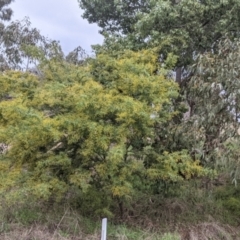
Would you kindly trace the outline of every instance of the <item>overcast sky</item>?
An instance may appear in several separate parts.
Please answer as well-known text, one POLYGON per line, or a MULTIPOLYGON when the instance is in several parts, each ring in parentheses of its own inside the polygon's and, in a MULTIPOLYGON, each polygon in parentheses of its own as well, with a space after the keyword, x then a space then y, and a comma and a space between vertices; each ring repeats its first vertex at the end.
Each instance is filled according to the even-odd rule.
POLYGON ((89 24, 86 20, 81 18, 82 11, 79 7, 77 0, 15 0, 10 6, 14 12, 13 20, 20 20, 27 16, 29 17, 33 27, 35 27, 41 31, 41 34, 53 40, 59 40, 61 44, 62 48, 65 53, 69 52, 78 46, 80 46, 87 51, 87 53, 91 54, 91 45, 97 44, 101 44, 103 40, 102 36, 98 32, 99 28, 94 24, 89 24))

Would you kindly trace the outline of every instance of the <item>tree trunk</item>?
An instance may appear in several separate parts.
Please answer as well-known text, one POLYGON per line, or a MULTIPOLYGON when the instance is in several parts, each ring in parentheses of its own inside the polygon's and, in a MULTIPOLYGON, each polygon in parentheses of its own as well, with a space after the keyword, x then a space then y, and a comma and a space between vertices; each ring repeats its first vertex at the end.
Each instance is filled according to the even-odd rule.
POLYGON ((176 81, 180 86, 181 81, 182 73, 181 69, 182 70, 181 66, 180 68, 179 66, 176 70, 176 81))

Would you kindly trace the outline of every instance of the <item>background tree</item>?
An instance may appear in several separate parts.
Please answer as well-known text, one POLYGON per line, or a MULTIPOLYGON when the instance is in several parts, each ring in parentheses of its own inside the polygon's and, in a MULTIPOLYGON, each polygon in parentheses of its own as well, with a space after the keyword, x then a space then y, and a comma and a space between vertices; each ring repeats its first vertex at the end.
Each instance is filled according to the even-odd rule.
POLYGON ((139 12, 147 12, 150 5, 150 3, 146 1, 142 0, 121 0, 109 1, 105 0, 101 1, 97 0, 90 1, 82 0, 78 0, 80 5, 85 11, 82 16, 87 19, 91 23, 97 23, 102 29, 102 31, 108 31, 114 33, 121 33, 126 34, 134 32, 134 24, 138 21, 138 16, 137 16, 139 12))
MULTIPOLYGON (((13 13, 11 9, 6 7, 13 1, 0 1, 0 20, 2 20, 0 23, 0 71, 11 69, 19 70, 30 71, 40 74, 38 67, 39 62, 43 60, 56 58, 61 59, 65 58, 60 45, 57 41, 49 39, 43 36, 38 29, 32 27, 29 19, 27 18, 9 23, 3 22, 11 19, 12 13, 13 13)), ((87 56, 83 56, 85 51, 79 47, 67 55, 66 60, 69 61, 79 63, 87 56)))
POLYGON ((203 1, 188 0, 174 1, 152 0, 145 4, 140 1, 108 1, 108 4, 101 4, 103 1, 90 0, 92 1, 80 1, 80 5, 84 11, 83 17, 87 18, 91 22, 95 22, 106 31, 114 34, 122 30, 128 41, 133 40, 134 44, 127 44, 126 46, 134 46, 136 49, 136 44, 140 44, 140 46, 157 46, 165 44, 165 48, 161 48, 161 56, 166 59, 167 53, 171 52, 178 56, 178 62, 176 66, 178 70, 176 78, 177 82, 181 82, 181 71, 188 66, 193 63, 194 56, 199 53, 216 49, 218 40, 228 32, 231 36, 239 36, 240 4, 238 0, 216 1, 207 0, 203 1), (128 21, 124 19, 130 17, 133 19, 128 21), (131 7, 135 7, 136 11, 132 11, 131 7), (113 23, 116 27, 112 27, 113 23))
POLYGON ((11 69, 22 70, 29 70, 32 68, 37 66, 40 58, 64 58, 63 53, 59 44, 57 41, 53 41, 41 35, 39 30, 31 27, 31 23, 29 19, 25 18, 24 20, 12 22, 7 25, 2 27, 0 31, 0 66, 1 70, 11 69))

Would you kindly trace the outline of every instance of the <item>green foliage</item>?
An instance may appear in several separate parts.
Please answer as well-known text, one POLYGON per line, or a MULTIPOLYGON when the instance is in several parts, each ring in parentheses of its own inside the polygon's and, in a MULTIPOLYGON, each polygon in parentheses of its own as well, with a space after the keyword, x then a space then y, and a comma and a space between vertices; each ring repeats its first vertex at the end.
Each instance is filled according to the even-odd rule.
POLYGON ((229 130, 232 131, 236 131, 236 135, 233 137, 228 138, 224 143, 222 147, 222 149, 217 152, 218 159, 217 164, 222 168, 223 168, 228 172, 232 179, 232 183, 236 186, 239 184, 240 174, 240 162, 239 139, 239 127, 237 131, 232 129, 229 130))
POLYGON ((239 27, 239 0, 231 1, 213 1, 209 0, 205 1, 185 0, 179 1, 165 1, 153 0, 150 5, 151 10, 147 13, 140 13, 141 19, 140 17, 136 27, 139 34, 143 39, 149 39, 150 44, 157 45, 168 38, 172 44, 168 47, 170 51, 175 53, 180 57, 182 66, 192 62, 192 54, 200 53, 209 50, 213 50, 215 41, 225 34, 231 32, 231 34, 237 35, 239 27))
POLYGON ((1 74, 0 81, 3 87, 1 91, 0 114, 0 142, 8 145, 8 152, 1 156, 1 185, 1 193, 16 194, 23 191, 38 198, 46 200, 51 198, 60 201, 73 186, 78 187, 82 192, 82 206, 90 207, 98 215, 111 215, 110 209, 114 202, 120 206, 126 201, 130 201, 131 197, 156 179, 177 181, 183 178, 189 178, 203 173, 203 169, 188 157, 187 152, 167 154, 163 155, 151 146, 155 136, 155 126, 165 124, 176 114, 172 107, 172 100, 178 96, 178 87, 174 82, 162 75, 157 60, 157 56, 152 49, 140 52, 127 51, 117 58, 101 54, 87 64, 80 67, 58 60, 47 61, 41 64, 42 77, 38 77, 28 73, 14 72, 6 72, 1 74), (162 172, 156 178, 154 173, 158 171, 162 172), (147 152, 151 147, 151 155, 147 152))
POLYGON ((39 213, 34 211, 33 209, 25 208, 21 208, 23 209, 19 209, 16 213, 15 211, 15 217, 17 221, 18 222, 23 224, 24 225, 29 225, 33 223, 39 219, 39 213))
MULTIPOLYGON (((239 53, 240 49, 239 41, 232 41, 228 38, 225 39, 221 41, 218 46, 219 50, 216 54, 208 53, 199 56, 192 78, 188 86, 187 93, 188 101, 193 103, 192 105, 190 121, 194 124, 196 134, 195 141, 198 146, 199 151, 202 156, 202 160, 213 165, 217 162, 220 165, 229 162, 230 157, 238 166, 238 161, 234 154, 233 148, 230 147, 231 143, 238 142, 239 116, 239 84, 239 53)), ((236 156, 238 151, 234 151, 236 156)))
POLYGON ((232 212, 235 212, 236 214, 240 214, 240 199, 234 198, 235 197, 231 197, 227 199, 224 204, 225 207, 232 212))
MULTIPOLYGON (((141 47, 148 46, 155 47, 165 43, 164 51, 162 50, 161 55, 166 57, 169 52, 172 52, 179 57, 178 66, 182 67, 193 63, 193 55, 216 49, 216 43, 224 34, 228 33, 232 36, 239 36, 239 18, 240 20, 239 10, 240 4, 238 0, 214 1, 210 0, 202 1, 189 0, 171 1, 156 0, 148 1, 125 0, 121 1, 113 1, 79 0, 81 8, 85 11, 83 15, 90 23, 95 22, 102 28, 104 33, 106 31, 112 35, 124 35, 124 38, 118 36, 119 43, 124 42, 126 47, 133 47, 130 49, 137 49, 137 46, 141 47)), ((111 41, 110 47, 114 44, 116 47, 115 41, 111 41)), ((105 43, 109 45, 108 39, 105 43)))
POLYGON ((83 15, 83 17, 88 19, 90 23, 96 22, 105 30, 115 32, 119 32, 128 33, 133 31, 133 25, 136 21, 136 18, 138 11, 143 11, 145 12, 149 5, 149 3, 143 0, 138 1, 134 0, 114 1, 106 1, 108 0, 100 1, 94 1, 78 0, 81 7, 86 10, 83 15))
POLYGON ((204 173, 203 170, 198 161, 192 162, 192 161, 191 157, 187 154, 188 153, 183 151, 181 152, 175 152, 171 154, 167 153, 169 152, 164 152, 163 155, 159 156, 156 161, 147 171, 149 178, 157 180, 163 179, 163 180, 171 182, 176 182, 180 181, 184 179, 190 179, 195 176, 199 176, 204 173))
POLYGON ((228 183, 223 186, 217 188, 214 192, 214 196, 217 205, 221 208, 224 215, 224 220, 230 224, 235 225, 237 225, 239 222, 240 206, 240 188, 239 186, 235 186, 232 184, 228 183))

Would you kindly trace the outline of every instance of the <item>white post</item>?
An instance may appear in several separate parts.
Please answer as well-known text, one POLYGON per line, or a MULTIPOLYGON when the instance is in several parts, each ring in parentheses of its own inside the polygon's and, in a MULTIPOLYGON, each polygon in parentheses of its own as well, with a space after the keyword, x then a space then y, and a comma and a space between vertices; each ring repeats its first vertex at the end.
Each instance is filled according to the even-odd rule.
POLYGON ((101 236, 101 240, 107 240, 107 218, 103 218, 105 219, 102 219, 102 229, 101 236))

